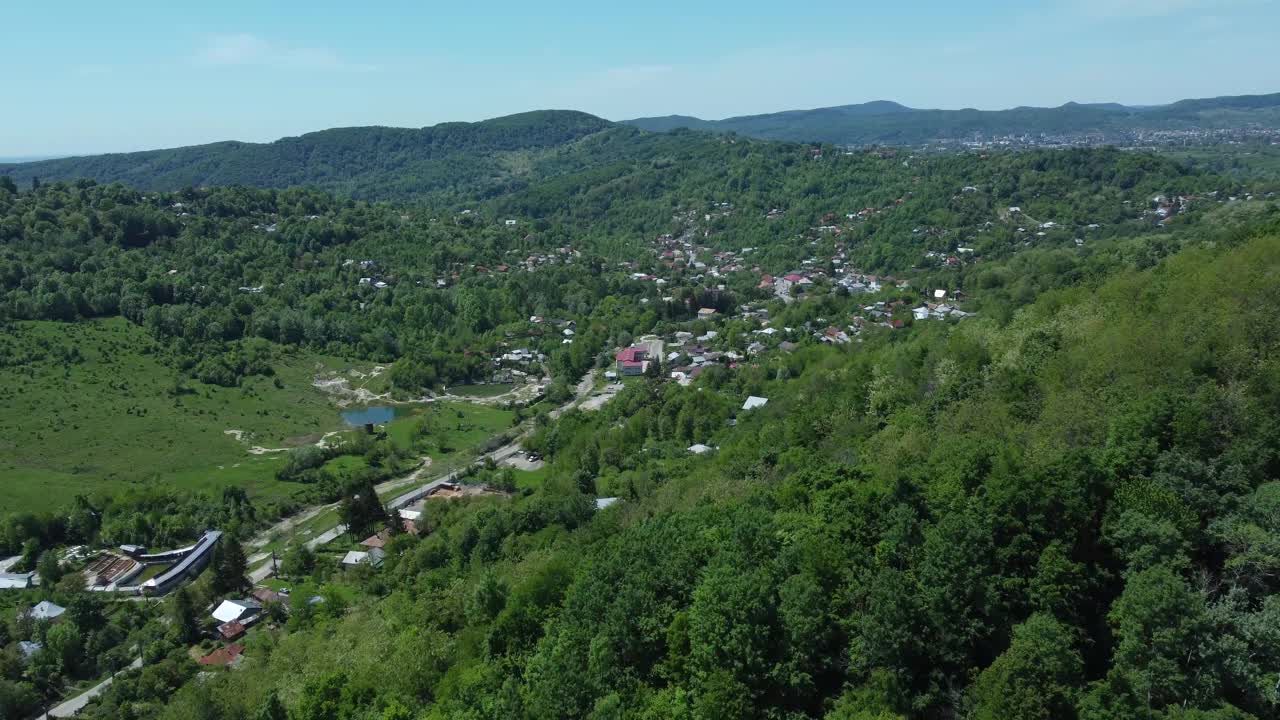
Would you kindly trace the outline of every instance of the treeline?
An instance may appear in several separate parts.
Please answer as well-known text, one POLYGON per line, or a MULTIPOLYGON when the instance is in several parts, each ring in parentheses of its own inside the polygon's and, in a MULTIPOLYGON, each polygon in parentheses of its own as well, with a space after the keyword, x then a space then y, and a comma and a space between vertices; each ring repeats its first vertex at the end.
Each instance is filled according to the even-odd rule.
POLYGON ((62 546, 89 544, 121 545, 134 544, 152 547, 177 547, 191 540, 207 529, 248 527, 257 519, 257 511, 242 488, 227 487, 218 495, 186 491, 180 492, 154 483, 99 497, 78 496, 71 506, 43 513, 7 513, 0 517, 0 554, 22 554, 21 567, 34 571, 36 561, 44 550, 62 546))

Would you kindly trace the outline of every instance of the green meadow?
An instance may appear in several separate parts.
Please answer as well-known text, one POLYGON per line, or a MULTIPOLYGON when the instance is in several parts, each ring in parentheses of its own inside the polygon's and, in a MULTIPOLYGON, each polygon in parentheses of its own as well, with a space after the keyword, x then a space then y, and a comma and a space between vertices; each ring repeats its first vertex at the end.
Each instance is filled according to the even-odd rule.
POLYGON ((341 366, 338 360, 306 355, 280 355, 273 363, 274 377, 249 377, 241 387, 226 388, 181 377, 145 330, 120 319, 80 323, 26 322, 8 326, 4 341, 9 352, 0 377, 0 505, 13 510, 50 510, 82 493, 113 492, 128 484, 158 481, 196 490, 217 490, 234 484, 261 498, 289 495, 297 486, 275 480, 274 474, 282 459, 280 453, 250 454, 249 447, 282 448, 314 442, 325 432, 343 428, 335 406, 310 384, 317 371, 341 366), (241 441, 226 431, 244 431, 241 441))

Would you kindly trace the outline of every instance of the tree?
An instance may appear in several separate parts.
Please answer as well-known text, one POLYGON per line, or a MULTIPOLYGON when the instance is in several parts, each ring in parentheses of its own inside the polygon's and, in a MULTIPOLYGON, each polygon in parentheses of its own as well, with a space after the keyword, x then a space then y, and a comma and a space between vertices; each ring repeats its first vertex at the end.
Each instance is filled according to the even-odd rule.
POLYGON ((197 640, 199 635, 199 627, 190 593, 187 588, 182 587, 175 592, 170 609, 171 626, 174 630, 177 638, 181 643, 188 644, 197 640))
POLYGON ((314 677, 307 681, 303 689, 302 699, 297 709, 296 720, 333 720, 347 715, 342 714, 344 690, 348 685, 347 677, 342 672, 332 672, 314 677))
POLYGON ((12 682, 5 678, 0 678, 0 717, 9 718, 20 718, 35 714, 38 708, 39 696, 30 683, 22 682, 12 682))
POLYGON ((387 525, 388 514, 379 499, 371 479, 367 476, 353 482, 344 496, 340 508, 340 515, 350 534, 357 537, 365 537, 374 532, 376 528, 387 525))
POLYGON ((724 671, 715 671, 702 681, 694 703, 694 716, 703 720, 745 720, 756 716, 753 706, 750 689, 736 679, 732 673, 724 671))
POLYGON ((975 720, 1049 720, 1071 717, 1074 707, 1075 693, 1083 671, 1083 662, 1075 647, 1075 639, 1071 630, 1048 614, 1038 613, 1014 628, 1013 638, 1009 648, 979 676, 972 690, 975 720))
POLYGON ((23 542, 21 559, 19 565, 25 569, 30 570, 35 568, 40 556, 41 545, 39 540, 35 538, 29 538, 23 542))
MULTIPOLYGON (((766 572, 759 568, 750 569, 723 562, 707 570, 695 591, 689 613, 690 663, 694 676, 707 677, 724 670, 745 688, 759 688, 764 682, 773 652, 778 646, 773 637, 775 608, 771 596, 772 583, 766 572)), ((724 690, 722 682, 715 686, 724 690)))
POLYGON ((83 647, 79 630, 73 625, 69 623, 61 623, 50 628, 46 636, 44 652, 50 657, 62 674, 67 675, 73 675, 83 660, 83 647))
POLYGON ((215 552, 213 559, 213 577, 212 588, 216 594, 223 594, 242 590, 250 585, 247 578, 247 561, 241 544, 234 535, 226 533, 218 545, 222 552, 215 552))
MULTIPOLYGON (((107 621, 103 611, 104 601, 95 593, 78 592, 68 605, 67 615, 75 625, 83 634, 100 628, 107 621)), ((83 591, 85 586, 81 585, 79 590, 83 591)))
POLYGON ((288 720, 287 712, 277 694, 273 689, 259 706, 254 716, 254 720, 288 720))
POLYGON ((287 550, 281 563, 280 570, 285 577, 298 578, 311 574, 315 567, 316 559, 314 553, 303 542, 292 546, 287 550))
POLYGON ((1112 686, 1129 688, 1135 699, 1142 707, 1157 708, 1198 700, 1205 684, 1212 681, 1210 674, 1201 672, 1201 640, 1207 627, 1205 606, 1201 595, 1193 590, 1179 574, 1165 564, 1133 574, 1127 579, 1124 590, 1112 607, 1109 617, 1118 640, 1114 651, 1111 674, 1118 676, 1119 682, 1113 682, 1112 686))
POLYGON ((42 585, 46 587, 55 587, 63 574, 61 565, 56 553, 50 550, 44 552, 40 557, 37 569, 42 585))
POLYGON ((466 606, 466 612, 468 621, 474 624, 479 624, 489 622, 498 615, 506 604, 507 594, 507 587, 497 576, 495 572, 488 570, 472 591, 466 606))
POLYGON ((96 537, 100 526, 101 513, 93 507, 84 495, 77 495, 72 509, 68 517, 67 530, 70 538, 81 543, 92 543, 96 537))

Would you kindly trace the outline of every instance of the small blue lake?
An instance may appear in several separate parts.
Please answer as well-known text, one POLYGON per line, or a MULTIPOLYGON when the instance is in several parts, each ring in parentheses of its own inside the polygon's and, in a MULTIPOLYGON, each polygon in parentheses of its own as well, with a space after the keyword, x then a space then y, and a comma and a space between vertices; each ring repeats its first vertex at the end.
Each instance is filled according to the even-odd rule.
POLYGON ((343 421, 352 426, 359 427, 369 424, 384 424, 394 419, 397 414, 397 408, 388 406, 371 406, 367 407, 347 410, 340 412, 343 421))

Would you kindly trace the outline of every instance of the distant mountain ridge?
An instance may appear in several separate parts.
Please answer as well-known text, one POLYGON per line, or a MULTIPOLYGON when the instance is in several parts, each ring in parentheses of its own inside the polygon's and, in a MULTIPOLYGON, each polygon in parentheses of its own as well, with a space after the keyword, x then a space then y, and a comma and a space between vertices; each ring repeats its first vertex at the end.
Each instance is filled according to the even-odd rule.
POLYGON ((1280 95, 1274 94, 1184 100, 1164 106, 1131 107, 1113 103, 1068 103, 1055 108, 1022 107, 999 111, 918 109, 887 100, 848 105, 710 120, 681 115, 613 122, 578 111, 540 110, 470 123, 452 122, 423 128, 355 127, 329 129, 265 143, 228 141, 163 150, 52 159, 0 165, 0 173, 19 182, 89 179, 104 183, 119 182, 144 190, 178 190, 188 187, 239 185, 262 188, 315 187, 361 199, 410 199, 449 204, 504 194, 563 175, 647 158, 655 162, 672 162, 656 155, 664 146, 655 135, 682 128, 770 140, 858 145, 906 145, 1010 136, 1063 137, 1085 134, 1121 145, 1144 131, 1255 128, 1280 129, 1280 95))
POLYGON ((571 143, 617 126, 613 123, 578 111, 543 110, 512 115, 474 123, 454 122, 416 129, 373 126, 328 129, 266 143, 228 141, 170 149, 54 159, 0 166, 0 173, 24 184, 35 178, 46 180, 90 179, 101 182, 121 182, 141 189, 166 190, 215 185, 244 185, 254 187, 316 186, 365 198, 406 197, 433 191, 500 180, 507 173, 500 160, 503 154, 546 150, 571 143))
POLYGON ((764 139, 845 144, 914 144, 940 140, 953 140, 976 134, 991 136, 1017 134, 1069 134, 1098 133, 1115 136, 1146 130, 1232 129, 1258 125, 1280 129, 1280 93, 1183 100, 1163 106, 1130 107, 1117 103, 1067 103, 1056 108, 1020 107, 1005 110, 985 111, 968 108, 956 110, 918 109, 883 100, 859 104, 743 116, 714 120, 678 115, 627 120, 623 123, 651 131, 663 132, 679 128, 735 133, 764 139))

